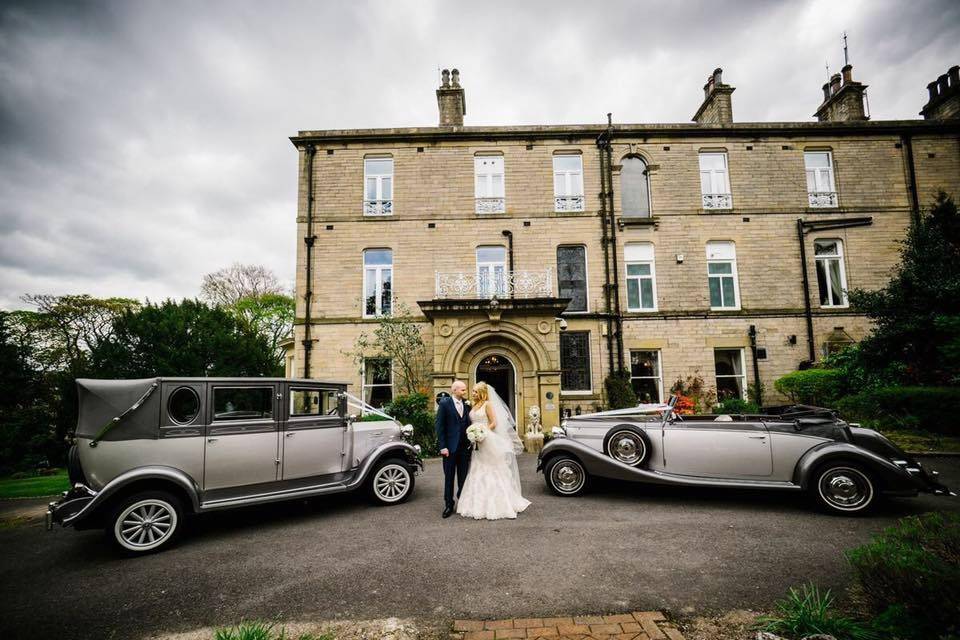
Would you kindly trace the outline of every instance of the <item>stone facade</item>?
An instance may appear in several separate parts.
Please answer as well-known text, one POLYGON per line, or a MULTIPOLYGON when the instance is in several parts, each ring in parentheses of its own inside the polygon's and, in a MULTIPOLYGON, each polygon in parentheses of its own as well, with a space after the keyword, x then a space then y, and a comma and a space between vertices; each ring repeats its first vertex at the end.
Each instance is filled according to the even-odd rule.
POLYGON ((772 381, 810 359, 822 357, 829 343, 860 340, 869 330, 869 322, 846 307, 821 307, 813 243, 823 239, 841 239, 847 288, 882 287, 898 260, 898 244, 911 220, 913 182, 920 205, 926 206, 938 188, 960 196, 960 123, 956 120, 873 121, 851 120, 816 122, 687 124, 466 127, 462 125, 463 88, 438 89, 442 127, 369 130, 303 131, 292 139, 300 154, 297 261, 297 308, 292 375, 303 375, 308 344, 310 377, 348 381, 351 393, 361 394, 361 375, 348 355, 361 332, 372 333, 377 319, 363 317, 364 249, 392 250, 392 294, 420 321, 432 364, 432 393, 444 390, 455 376, 474 383, 480 362, 493 355, 509 364, 512 392, 509 399, 521 423, 530 405, 540 405, 546 430, 560 422, 562 410, 589 411, 605 406, 603 378, 620 366, 630 369, 630 351, 658 350, 664 396, 675 379, 698 373, 714 387, 714 349, 741 349, 744 383, 762 380, 768 402, 777 400, 772 381), (551 274, 548 296, 449 299, 437 292, 437 272, 475 272, 477 246, 512 246, 511 271, 551 274), (734 242, 739 296, 734 310, 710 309, 706 244, 715 241, 734 242), (650 243, 657 296, 654 310, 629 311, 624 252, 627 243, 650 243), (586 312, 569 312, 557 284, 557 248, 572 245, 585 247, 586 312), (390 215, 364 215, 364 158, 393 158, 390 215), (503 163, 503 213, 476 213, 475 158, 496 153, 503 163), (561 333, 588 332, 589 386, 575 391, 562 389, 561 333), (706 209, 701 192, 701 152, 725 153, 732 208, 706 209), (556 211, 554 157, 574 154, 582 159, 582 211, 556 211), (805 151, 830 152, 836 207, 811 207, 805 170, 805 151), (650 217, 624 216, 621 185, 626 161, 642 158, 649 181, 650 217), (610 138, 612 213, 606 204, 600 135, 610 138), (809 345, 798 220, 802 225, 813 343, 809 345), (615 318, 604 292, 616 293, 621 313, 615 318), (758 355, 755 359, 749 329, 753 327, 758 355), (307 253, 312 261, 308 287, 307 253))

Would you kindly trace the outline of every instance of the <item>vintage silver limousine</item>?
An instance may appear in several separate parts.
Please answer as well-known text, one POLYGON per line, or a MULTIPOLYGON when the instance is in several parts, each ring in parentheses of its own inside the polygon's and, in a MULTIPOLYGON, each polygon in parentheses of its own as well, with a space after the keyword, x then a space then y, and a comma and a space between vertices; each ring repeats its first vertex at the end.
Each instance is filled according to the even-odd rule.
POLYGON ((413 430, 346 393, 346 384, 306 380, 258 378, 153 378, 133 380, 78 380, 79 413, 75 445, 70 449, 68 467, 72 488, 57 502, 49 503, 47 529, 55 523, 80 529, 103 527, 118 546, 133 554, 154 551, 170 544, 180 531, 186 515, 241 506, 363 489, 376 504, 396 504, 405 501, 414 490, 415 476, 420 468, 419 447, 406 442, 413 430), (383 421, 361 421, 348 413, 350 405, 361 411, 380 413, 383 421))
POLYGON ((943 495, 955 495, 937 481, 936 471, 930 471, 879 433, 842 421, 832 410, 800 405, 774 408, 761 415, 682 416, 673 412, 675 397, 668 403, 578 416, 565 420, 553 433, 554 437, 540 452, 537 469, 543 471, 547 488, 557 495, 572 496, 584 493, 592 476, 665 485, 755 488, 807 491, 825 511, 849 516, 869 511, 879 496, 916 496, 920 491, 943 495))

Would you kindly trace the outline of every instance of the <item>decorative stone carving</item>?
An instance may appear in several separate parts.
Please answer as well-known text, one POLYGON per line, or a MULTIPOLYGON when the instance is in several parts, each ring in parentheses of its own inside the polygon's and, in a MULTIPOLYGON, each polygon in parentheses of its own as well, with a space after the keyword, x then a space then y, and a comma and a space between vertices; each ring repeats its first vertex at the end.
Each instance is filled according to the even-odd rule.
POLYGON ((538 452, 543 448, 544 438, 543 430, 541 420, 541 414, 539 405, 532 405, 528 410, 527 415, 528 419, 525 432, 526 448, 527 452, 538 452))

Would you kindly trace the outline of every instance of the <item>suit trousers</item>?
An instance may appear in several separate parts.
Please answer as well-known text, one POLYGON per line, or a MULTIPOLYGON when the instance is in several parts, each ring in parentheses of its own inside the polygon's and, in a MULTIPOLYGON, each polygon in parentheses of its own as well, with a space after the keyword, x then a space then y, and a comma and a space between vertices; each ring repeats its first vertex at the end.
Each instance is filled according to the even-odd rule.
POLYGON ((460 497, 469 469, 471 457, 471 451, 468 443, 462 441, 456 451, 447 456, 442 458, 444 477, 444 496, 445 506, 454 507, 454 481, 456 476, 457 486, 456 497, 460 497))

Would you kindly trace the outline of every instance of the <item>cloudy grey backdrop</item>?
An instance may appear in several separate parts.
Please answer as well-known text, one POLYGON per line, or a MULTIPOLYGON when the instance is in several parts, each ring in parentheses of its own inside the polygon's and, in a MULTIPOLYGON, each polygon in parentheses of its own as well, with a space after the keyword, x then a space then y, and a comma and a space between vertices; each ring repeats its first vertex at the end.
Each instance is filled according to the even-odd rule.
POLYGON ((493 2, 176 2, 58 3, 35 1, 0 4, 0 308, 19 307, 21 293, 87 293, 156 299, 197 295, 202 275, 236 261, 265 263, 292 286, 295 244, 296 153, 286 138, 302 129, 436 125, 437 66, 459 67, 468 98, 467 124, 600 123, 611 110, 618 122, 687 122, 699 104, 706 75, 718 65, 735 87, 734 112, 737 121, 809 120, 820 100, 826 62, 834 72, 842 65, 841 32, 848 30, 855 77, 868 84, 873 119, 915 118, 926 98, 926 84, 960 61, 960 3, 953 0, 766 2, 493 2))

